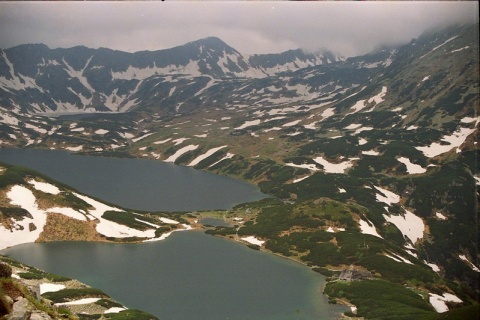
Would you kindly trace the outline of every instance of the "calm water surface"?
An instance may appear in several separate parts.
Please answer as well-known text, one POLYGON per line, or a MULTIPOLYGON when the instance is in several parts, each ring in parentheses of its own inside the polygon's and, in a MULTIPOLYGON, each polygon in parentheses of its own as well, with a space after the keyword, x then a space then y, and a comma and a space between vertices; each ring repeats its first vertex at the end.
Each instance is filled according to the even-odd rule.
POLYGON ((240 320, 257 319, 336 319, 346 307, 329 305, 322 293, 324 281, 322 276, 301 265, 291 261, 251 249, 237 243, 214 237, 195 231, 176 232, 164 241, 136 244, 117 244, 64 242, 20 245, 0 252, 26 263, 48 271, 76 278, 90 285, 101 289, 113 298, 129 307, 147 311, 163 319, 236 319, 240 320))
MULTIPOLYGON (((322 293, 324 281, 322 276, 301 265, 279 257, 252 250, 243 245, 193 231, 173 233, 167 240, 138 244, 117 244, 70 242, 20 245, 0 252, 26 263, 47 271, 78 279, 105 292, 128 307, 144 310, 164 319, 236 319, 240 320, 259 319, 336 319, 346 307, 329 305, 322 293)), ((203 210, 220 208, 227 209, 238 203, 260 199, 265 197, 256 187, 240 181, 162 162, 136 159, 120 159, 73 155, 66 152, 43 150, 0 149, 0 161, 30 167, 67 184, 85 193, 127 208, 156 211, 167 210, 176 211, 203 210)), ((221 219, 207 220, 203 223, 222 224, 221 219)))
POLYGON ((221 176, 210 173, 159 161, 140 159, 125 159, 75 155, 64 151, 48 150, 0 148, 0 160, 10 164, 26 166, 67 184, 84 193, 121 206, 132 209, 151 211, 182 211, 224 209, 229 209, 237 204, 261 199, 267 197, 255 186, 242 181, 221 176))

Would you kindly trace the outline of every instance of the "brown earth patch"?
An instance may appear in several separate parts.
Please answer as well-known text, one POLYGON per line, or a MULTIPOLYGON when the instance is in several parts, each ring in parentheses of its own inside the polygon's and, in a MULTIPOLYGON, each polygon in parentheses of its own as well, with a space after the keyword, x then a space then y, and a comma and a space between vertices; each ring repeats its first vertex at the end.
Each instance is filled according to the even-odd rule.
POLYGON ((18 298, 19 297, 24 297, 24 295, 22 291, 12 282, 8 281, 4 281, 6 282, 1 283, 1 288, 2 286, 3 293, 9 296, 14 300, 18 298))
POLYGON ((62 241, 107 241, 95 229, 96 225, 96 221, 82 221, 57 213, 49 213, 47 216, 47 221, 43 231, 37 240, 37 242, 62 241))
POLYGON ((35 196, 37 205, 39 209, 43 210, 47 210, 58 205, 55 201, 53 195, 47 195, 44 193, 34 190, 36 191, 33 191, 35 196))
POLYGON ((9 187, 7 191, 7 189, 0 189, 0 206, 5 207, 10 207, 12 206, 10 202, 10 200, 7 196, 7 192, 11 190, 10 189, 9 187))

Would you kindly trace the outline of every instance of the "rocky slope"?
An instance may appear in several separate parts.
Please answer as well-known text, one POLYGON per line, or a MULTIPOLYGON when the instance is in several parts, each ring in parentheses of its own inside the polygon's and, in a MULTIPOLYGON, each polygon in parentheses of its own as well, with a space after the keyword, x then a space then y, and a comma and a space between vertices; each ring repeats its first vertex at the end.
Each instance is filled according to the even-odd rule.
POLYGON ((0 317, 7 320, 28 319, 42 320, 61 319, 138 319, 153 320, 158 318, 144 312, 127 308, 112 299, 100 290, 92 288, 76 280, 48 273, 23 264, 4 256, 0 256, 0 317))

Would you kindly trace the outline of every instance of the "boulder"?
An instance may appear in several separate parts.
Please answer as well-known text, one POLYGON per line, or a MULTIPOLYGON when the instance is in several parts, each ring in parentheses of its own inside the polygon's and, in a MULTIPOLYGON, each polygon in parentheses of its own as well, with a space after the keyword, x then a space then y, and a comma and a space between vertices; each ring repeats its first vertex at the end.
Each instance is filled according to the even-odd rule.
POLYGON ((32 306, 28 300, 24 298, 20 298, 20 299, 16 301, 13 305, 13 309, 12 313, 6 316, 6 320, 29 320, 31 316, 32 312, 32 306))

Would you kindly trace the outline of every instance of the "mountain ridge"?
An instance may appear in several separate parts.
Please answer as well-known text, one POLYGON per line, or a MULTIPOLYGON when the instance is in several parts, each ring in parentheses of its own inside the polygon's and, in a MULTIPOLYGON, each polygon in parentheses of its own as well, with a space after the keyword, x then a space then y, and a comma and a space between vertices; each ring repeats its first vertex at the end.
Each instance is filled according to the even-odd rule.
MULTIPOLYGON (((153 51, 142 51, 131 53, 102 48, 96 49, 79 46, 65 49, 61 48, 51 49, 44 45, 22 45, 1 51, 2 58, 0 64, 0 87, 9 98, 10 109, 16 101, 24 111, 31 112, 59 111, 63 110, 127 111, 137 104, 133 96, 142 80, 161 75, 184 74, 192 77, 207 76, 217 79, 226 78, 260 78, 272 76, 279 72, 297 70, 303 67, 316 65, 326 62, 318 56, 304 53, 300 50, 293 50, 281 54, 244 56, 218 38, 210 37, 168 49, 153 51), (23 100, 27 93, 22 93, 22 97, 17 97, 14 91, 27 90, 33 103, 44 102, 34 109, 23 100), (52 76, 55 80, 55 89, 49 82, 52 76), (114 96, 117 101, 114 105, 108 103, 114 96), (123 95, 111 94, 116 90, 123 95)), ((334 55, 328 54, 328 61, 335 60, 334 55)))

